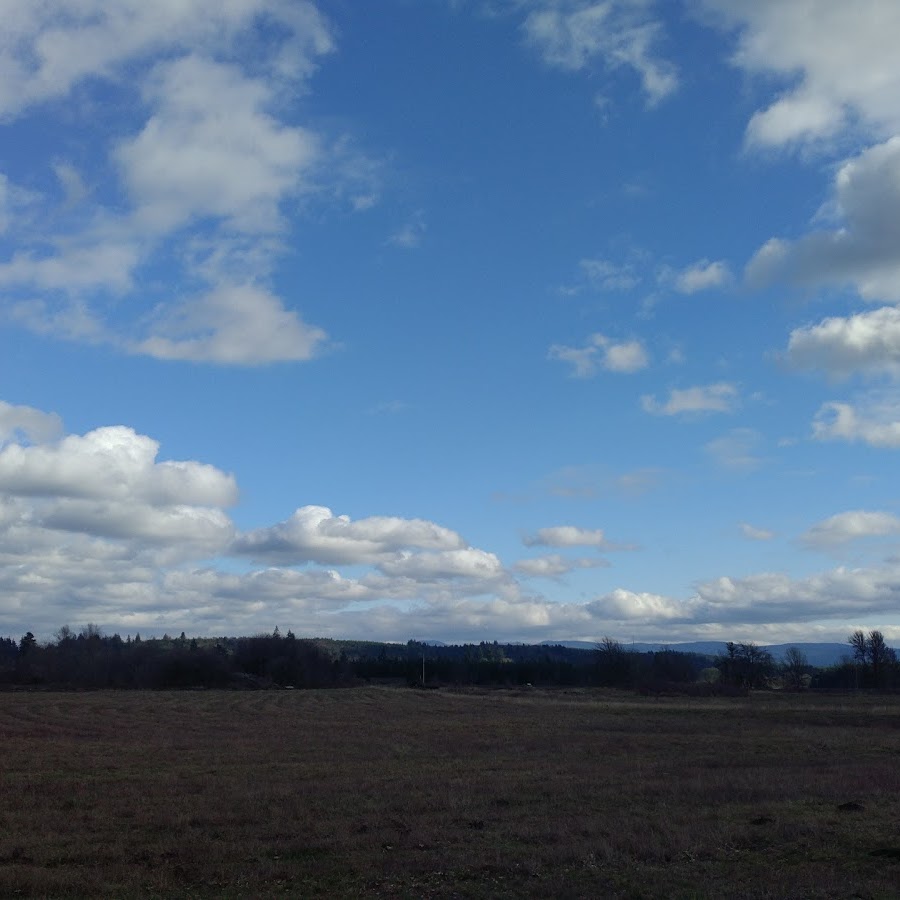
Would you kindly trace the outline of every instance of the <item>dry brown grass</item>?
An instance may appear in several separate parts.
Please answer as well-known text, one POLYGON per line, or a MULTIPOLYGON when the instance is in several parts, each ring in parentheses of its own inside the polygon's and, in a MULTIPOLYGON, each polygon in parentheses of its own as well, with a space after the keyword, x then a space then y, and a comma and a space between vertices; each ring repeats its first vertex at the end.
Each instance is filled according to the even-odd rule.
POLYGON ((745 700, 654 698, 585 691, 460 693, 366 688, 330 691, 137 693, 0 693, 0 897, 255 897, 282 895, 310 897, 900 897, 900 698, 753 695, 745 700))

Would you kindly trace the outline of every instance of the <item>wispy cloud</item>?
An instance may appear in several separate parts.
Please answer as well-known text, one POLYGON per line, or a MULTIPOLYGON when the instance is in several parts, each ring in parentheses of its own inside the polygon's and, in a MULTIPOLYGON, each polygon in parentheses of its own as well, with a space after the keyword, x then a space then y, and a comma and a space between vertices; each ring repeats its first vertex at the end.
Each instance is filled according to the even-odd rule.
POLYGON ((603 558, 595 557, 566 558, 558 554, 549 554, 543 556, 520 560, 513 565, 513 570, 519 574, 531 578, 548 578, 557 579, 575 570, 603 567, 609 566, 609 562, 603 558))
POLYGON ((644 411, 654 415, 675 416, 694 416, 715 413, 729 413, 734 411, 738 404, 738 390, 734 384, 726 382, 719 382, 711 384, 671 390, 668 399, 664 402, 660 402, 655 395, 644 395, 641 399, 641 404, 644 411))
POLYGON ((760 467, 765 461, 763 457, 758 454, 758 449, 762 441, 762 437, 756 430, 749 428, 736 428, 706 444, 704 449, 718 467, 736 472, 751 472, 760 467))
POLYGON ((419 246, 424 239, 427 229, 423 213, 418 212, 411 219, 389 236, 388 243, 393 246, 403 249, 413 249, 419 246))
POLYGON ((557 344, 552 345, 548 352, 548 359, 569 363, 572 367, 572 376, 576 378, 587 378, 596 374, 599 368, 609 372, 631 374, 649 366, 649 356, 642 342, 634 339, 620 342, 616 342, 602 334, 596 333, 591 335, 585 347, 573 347, 557 344))
POLYGON ((772 540, 775 536, 774 532, 768 529, 757 527, 744 522, 739 524, 739 529, 742 536, 749 540, 763 542, 772 540))
POLYGON ((675 67, 655 52, 663 36, 662 24, 652 17, 646 4, 637 4, 621 0, 606 0, 602 2, 576 1, 565 3, 543 2, 527 16, 523 26, 526 41, 538 51, 546 64, 570 71, 577 71, 591 66, 596 62, 610 70, 626 67, 633 70, 639 77, 649 105, 658 103, 676 90, 679 82, 675 67))

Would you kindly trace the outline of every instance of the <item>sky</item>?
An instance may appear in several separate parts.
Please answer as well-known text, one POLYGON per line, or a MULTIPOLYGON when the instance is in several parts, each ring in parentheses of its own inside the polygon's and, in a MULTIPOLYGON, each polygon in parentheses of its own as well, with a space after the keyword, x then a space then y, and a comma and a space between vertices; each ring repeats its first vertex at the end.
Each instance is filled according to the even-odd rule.
POLYGON ((750 640, 764 643, 843 640, 855 628, 875 628, 900 641, 900 167, 900 3, 888 0, 416 0, 44 0, 0 0, 0 600, 0 634, 50 636, 64 623, 126 634, 242 635, 291 629, 299 636, 405 641, 750 640))

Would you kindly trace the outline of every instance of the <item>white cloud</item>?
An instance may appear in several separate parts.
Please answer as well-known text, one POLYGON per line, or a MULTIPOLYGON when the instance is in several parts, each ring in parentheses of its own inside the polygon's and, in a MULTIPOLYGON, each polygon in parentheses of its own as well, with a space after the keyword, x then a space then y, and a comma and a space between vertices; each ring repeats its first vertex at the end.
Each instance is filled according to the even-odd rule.
POLYGON ((69 294, 83 294, 89 291, 102 290, 120 294, 133 288, 133 273, 140 260, 140 250, 136 241, 123 237, 107 239, 107 235, 88 231, 79 235, 56 239, 54 253, 47 255, 24 251, 17 251, 8 262, 0 263, 0 286, 24 286, 41 291, 57 291, 69 294))
POLYGON ((64 193, 66 207, 77 206, 87 198, 90 192, 77 169, 70 163, 57 161, 53 166, 53 171, 59 181, 64 193))
POLYGON ((3 235, 8 229, 12 220, 12 215, 9 182, 7 177, 2 173, 0 173, 0 235, 3 235))
POLYGON ((752 471, 759 467, 764 461, 756 452, 761 440, 759 433, 753 429, 747 428, 735 428, 726 434, 707 443, 704 448, 716 464, 722 468, 738 472, 747 472, 752 471))
MULTIPOLYGON (((185 0, 160 7, 124 0, 112 4, 83 0, 75 7, 60 0, 34 5, 11 0, 4 12, 5 41, 0 51, 0 111, 12 117, 35 103, 61 98, 83 81, 86 100, 100 79, 146 119, 131 134, 120 135, 114 145, 90 148, 111 156, 122 182, 114 183, 131 205, 106 206, 104 194, 89 192, 81 173, 68 160, 51 162, 66 198, 62 207, 44 197, 34 221, 17 231, 13 254, 0 265, 0 286, 7 287, 9 316, 15 322, 36 332, 167 359, 246 365, 311 359, 325 340, 324 330, 307 324, 270 289, 273 260, 289 247, 283 238, 288 204, 313 194, 337 198, 349 183, 371 182, 374 169, 344 140, 331 141, 298 124, 291 105, 320 58, 334 49, 330 27, 311 2, 278 0, 185 0), (142 98, 143 109, 128 91, 142 98)), ((87 106, 81 103, 69 113, 76 119, 87 106)), ((0 203, 0 219, 9 212, 9 200, 0 203)))
POLYGON ((404 551, 391 558, 386 558, 378 562, 378 569, 390 576, 410 579, 417 582, 431 582, 437 580, 460 578, 476 580, 486 589, 488 582, 496 580, 506 580, 508 577, 502 564, 496 554, 471 547, 457 549, 416 552, 404 551))
POLYGON ((89 534, 97 537, 126 540, 136 539, 145 544, 159 544, 169 546, 188 542, 216 550, 224 550, 233 536, 234 528, 228 516, 219 509, 178 504, 159 507, 129 499, 127 503, 66 498, 49 505, 34 516, 35 523, 45 529, 89 534))
POLYGON ((892 0, 860 0, 851 4, 836 2, 783 2, 779 0, 701 0, 701 6, 715 15, 727 27, 737 29, 737 48, 732 62, 750 73, 782 76, 786 87, 771 105, 755 114, 748 125, 747 139, 753 145, 778 146, 829 140, 858 122, 880 136, 900 131, 900 106, 896 103, 900 88, 900 61, 896 52, 895 36, 900 30, 900 7, 892 0))
POLYGON ((465 542, 455 532, 425 520, 390 517, 373 517, 352 521, 348 516, 335 516, 328 507, 306 506, 295 511, 291 518, 274 526, 242 534, 235 543, 234 552, 259 561, 293 565, 312 561, 327 564, 344 564, 383 563, 394 558, 398 552, 411 548, 422 550, 465 551, 465 542))
POLYGON ((628 66, 639 75, 648 103, 653 104, 670 95, 679 86, 675 67, 656 55, 655 48, 663 36, 661 24, 650 16, 646 4, 615 0, 596 2, 589 0, 568 0, 568 2, 543 2, 527 16, 523 26, 526 41, 538 51, 546 64, 571 71, 585 69, 598 60, 610 70, 628 66))
POLYGON ((664 633, 676 631, 679 624, 689 627, 689 634, 696 635, 707 631, 723 635, 740 633, 742 626, 757 639, 767 631, 782 640, 792 624, 800 625, 807 635, 832 619, 831 633, 846 634, 850 622, 869 616, 882 616, 896 613, 896 598, 900 585, 900 572, 894 567, 849 569, 840 567, 833 570, 796 580, 783 573, 761 573, 742 578, 722 577, 697 585, 695 594, 686 600, 665 596, 617 589, 588 603, 590 614, 631 629, 636 626, 655 627, 664 633))
POLYGON ((0 399, 0 449, 8 439, 18 440, 22 437, 31 442, 40 443, 52 440, 62 434, 63 426, 60 417, 54 413, 47 413, 34 408, 22 405, 12 405, 0 399))
MULTIPOLYGON (((233 505, 237 499, 237 488, 234 478, 212 466, 190 461, 157 461, 159 443, 124 426, 108 426, 80 435, 68 435, 60 440, 31 445, 8 443, 0 449, 0 491, 12 496, 37 497, 66 497, 123 502, 137 499, 155 505, 192 505, 216 507, 233 505)), ((50 433, 51 419, 40 426, 45 437, 50 433)))
POLYGON ((528 547, 543 546, 561 548, 583 546, 594 547, 599 550, 611 549, 610 545, 601 529, 586 529, 571 525, 540 528, 534 535, 528 535, 523 538, 523 543, 528 547))
POLYGON ((890 393, 874 393, 857 404, 833 401, 823 404, 815 415, 813 422, 813 437, 819 440, 839 440, 864 443, 874 447, 887 448, 900 448, 900 398, 890 393))
POLYGON ((598 365, 597 354, 597 347, 589 346, 581 348, 570 347, 554 343, 548 350, 548 359, 569 363, 572 367, 572 377, 579 378, 588 378, 596 374, 598 365))
POLYGON ((619 588, 589 603, 589 608, 600 617, 622 622, 642 621, 657 624, 684 617, 684 612, 680 603, 674 599, 651 593, 637 592, 619 588))
POLYGON ((513 565, 513 570, 526 577, 537 578, 558 578, 574 570, 601 567, 609 565, 607 561, 600 558, 567 558, 557 554, 548 554, 542 556, 520 560, 513 565))
POLYGON ((423 213, 419 212, 409 221, 389 236, 388 243, 394 246, 404 249, 413 249, 419 246, 424 238, 427 228, 423 213))
POLYGON ((596 374, 598 367, 610 372, 630 374, 647 367, 649 363, 649 356, 643 344, 636 339, 617 343, 598 332, 590 336, 587 346, 579 348, 556 344, 552 345, 548 352, 548 358, 568 363, 573 366, 572 376, 578 378, 586 378, 596 374))
POLYGON ((739 528, 742 535, 749 540, 758 541, 767 541, 772 540, 775 536, 773 531, 766 529, 757 527, 747 523, 740 523, 739 528))
POLYGON ((279 205, 288 196, 302 190, 304 175, 316 165, 320 154, 319 139, 312 132, 282 124, 265 110, 274 104, 275 90, 272 84, 246 76, 239 68, 191 55, 156 67, 144 89, 145 99, 155 112, 138 135, 120 142, 115 153, 127 187, 135 203, 135 216, 140 225, 154 232, 167 232, 200 217, 222 218, 229 229, 254 233, 276 230, 281 224, 279 205))
POLYGON ((866 300, 900 302, 900 221, 895 211, 900 207, 900 136, 895 136, 883 143, 871 147, 839 167, 834 186, 834 207, 839 226, 831 230, 818 229, 795 241, 773 238, 760 249, 747 266, 746 275, 751 284, 764 284, 779 280, 807 286, 852 285, 866 300))
POLYGON ((617 264, 605 259, 582 259, 579 263, 579 267, 584 280, 592 290, 608 292, 629 291, 636 287, 641 281, 631 264, 617 264))
POLYGON ((816 524, 801 536, 800 540, 812 548, 823 549, 838 546, 856 540, 871 537, 880 537, 900 534, 900 518, 890 513, 877 511, 853 510, 834 515, 816 524))
POLYGON ((900 375, 900 309, 893 307, 882 308, 845 317, 830 317, 817 324, 795 329, 790 335, 787 353, 789 361, 798 368, 820 369, 835 377, 843 377, 856 372, 886 372, 900 375))
POLYGON ((0 48, 0 117, 16 115, 33 104, 66 96, 73 86, 89 78, 115 78, 129 61, 146 59, 153 52, 202 48, 211 53, 231 54, 253 26, 275 26, 289 35, 280 48, 261 59, 274 74, 287 78, 305 77, 313 71, 316 59, 334 49, 330 28, 313 4, 302 0, 230 0, 181 0, 175 3, 145 3, 140 0, 80 0, 76 5, 66 0, 46 0, 40 4, 25 0, 8 0, 4 5, 4 40, 0 48))
POLYGON ((656 415, 700 415, 710 413, 730 413, 736 408, 738 401, 738 393, 735 385, 725 382, 719 382, 713 384, 682 389, 672 389, 666 402, 661 404, 654 395, 644 395, 641 399, 641 404, 644 411, 656 415))
MULTIPOLYGON (((22 624, 47 636, 64 621, 95 621, 109 629, 155 633, 186 629, 196 633, 251 633, 278 623, 296 630, 338 637, 353 635, 396 640, 412 634, 429 634, 446 640, 588 638, 619 629, 652 639, 706 637, 760 640, 760 635, 811 634, 827 626, 840 634, 849 624, 895 611, 900 575, 896 567, 832 571, 798 580, 774 573, 706 581, 686 600, 619 588, 588 603, 557 602, 538 595, 525 595, 495 553, 467 546, 457 533, 425 520, 374 516, 353 521, 322 507, 302 507, 289 521, 236 537, 225 508, 238 498, 233 477, 201 462, 159 460, 159 443, 124 426, 109 426, 57 439, 58 419, 31 407, 0 406, 0 425, 9 439, 0 449, 0 631, 22 624), (230 555, 261 560, 269 568, 228 573, 201 561, 230 555), (367 574, 352 578, 334 570, 284 568, 310 561, 375 568, 367 574)), ((900 520, 890 514, 859 511, 837 516, 811 529, 809 535, 826 543, 870 535, 900 534, 900 520)), ((530 546, 611 548, 602 530, 565 525, 541 529, 524 540, 530 546)), ((602 559, 565 558, 553 553, 518 562, 514 571, 531 578, 555 578, 577 568, 606 564, 602 559)))
POLYGON ((679 292, 685 294, 692 294, 702 291, 724 286, 730 283, 732 279, 731 273, 726 263, 722 261, 714 261, 702 260, 680 271, 673 274, 674 287, 679 292))
POLYGON ((306 324, 295 311, 286 309, 278 298, 261 286, 248 285, 222 285, 205 296, 163 309, 153 327, 151 336, 129 346, 132 352, 170 360, 174 359, 237 365, 255 365, 274 362, 307 360, 315 356, 328 337, 321 329, 306 324))
POLYGON ((614 486, 627 495, 638 496, 658 487, 664 475, 664 471, 656 467, 646 467, 629 472, 624 473, 616 477, 613 482, 614 486))
POLYGON ((627 342, 617 343, 608 342, 603 345, 603 366, 607 371, 623 373, 632 373, 645 368, 649 363, 649 357, 642 343, 636 340, 632 340, 627 342))
MULTIPOLYGON (((84 435, 68 435, 57 440, 58 422, 55 417, 15 406, 12 415, 3 416, 17 426, 13 440, 0 446, 0 595, 5 591, 11 608, 32 610, 41 622, 44 611, 76 597, 79 611, 89 616, 91 609, 108 602, 113 610, 152 600, 155 584, 166 567, 223 553, 233 540, 234 527, 224 508, 237 500, 235 479, 217 468, 192 461, 158 461, 159 443, 124 426, 101 427, 84 435), (30 441, 17 438, 23 430, 30 441)), ((57 610, 63 621, 69 617, 63 608, 57 610)), ((9 607, 0 602, 0 617, 9 607)))
MULTIPOLYGON (((212 633, 264 627, 263 618, 344 636, 356 621, 379 622, 379 603, 400 603, 418 608, 460 608, 474 598, 483 598, 468 618, 474 621, 493 605, 518 603, 520 588, 494 553, 467 546, 457 533, 426 520, 376 516, 353 521, 322 507, 302 507, 286 522, 238 536, 224 508, 238 500, 234 479, 215 467, 192 461, 159 461, 159 443, 124 426, 109 426, 57 439, 58 419, 33 408, 2 404, 0 418, 5 443, 0 444, 0 628, 27 615, 28 627, 48 633, 73 616, 123 630, 208 629, 212 633), (274 564, 273 568, 236 574, 209 568, 190 568, 208 559, 229 556, 274 564), (375 568, 357 579, 316 568, 299 573, 278 567, 312 561, 375 568)), ((523 615, 533 621, 540 613, 535 605, 523 615)))
POLYGON ((58 307, 42 300, 31 300, 12 303, 8 312, 10 321, 31 330, 35 334, 52 336, 70 340, 78 340, 88 344, 115 344, 119 341, 107 328, 106 324, 83 302, 76 300, 58 307))

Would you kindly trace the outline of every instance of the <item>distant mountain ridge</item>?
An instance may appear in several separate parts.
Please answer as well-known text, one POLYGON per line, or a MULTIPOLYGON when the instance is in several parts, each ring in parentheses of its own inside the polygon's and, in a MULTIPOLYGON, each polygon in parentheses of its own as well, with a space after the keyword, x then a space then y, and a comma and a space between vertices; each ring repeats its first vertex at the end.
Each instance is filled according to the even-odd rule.
MULTIPOLYGON (((853 655, 848 643, 826 642, 819 643, 803 642, 770 645, 759 645, 772 654, 776 661, 782 661, 788 648, 795 647, 805 654, 810 665, 818 667, 825 667, 839 664, 843 658, 853 655)), ((714 656, 724 653, 726 649, 726 641, 695 641, 678 643, 627 643, 622 645, 627 649, 632 649, 638 652, 656 652, 663 649, 669 649, 682 652, 714 656)), ((547 646, 559 645, 573 649, 595 649, 597 642, 581 641, 543 641, 540 645, 547 646)))

